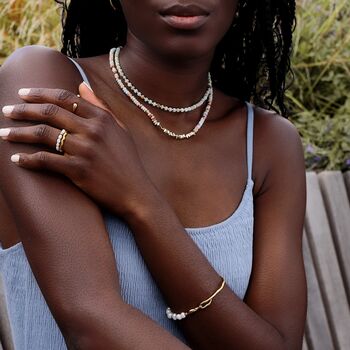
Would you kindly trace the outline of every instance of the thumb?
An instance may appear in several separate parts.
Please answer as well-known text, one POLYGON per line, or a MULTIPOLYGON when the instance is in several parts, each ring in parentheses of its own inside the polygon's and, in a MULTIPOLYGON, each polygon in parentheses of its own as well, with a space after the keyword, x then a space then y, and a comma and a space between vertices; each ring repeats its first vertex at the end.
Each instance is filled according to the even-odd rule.
POLYGON ((92 104, 96 106, 105 110, 115 117, 114 118, 120 127, 124 129, 125 130, 127 130, 125 124, 120 121, 114 114, 110 109, 106 102, 96 96, 92 89, 84 82, 82 82, 79 86, 79 91, 80 97, 86 100, 92 104))
POLYGON ((81 97, 82 98, 95 105, 96 106, 101 108, 113 114, 109 108, 109 107, 106 102, 96 96, 92 89, 84 82, 82 82, 79 86, 79 93, 81 97))

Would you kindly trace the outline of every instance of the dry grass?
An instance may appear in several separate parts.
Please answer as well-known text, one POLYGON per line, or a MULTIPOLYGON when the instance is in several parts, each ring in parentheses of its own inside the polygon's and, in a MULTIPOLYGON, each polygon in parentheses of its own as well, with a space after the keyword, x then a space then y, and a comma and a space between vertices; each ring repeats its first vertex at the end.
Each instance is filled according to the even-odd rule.
POLYGON ((27 45, 36 44, 54 47, 59 47, 60 39, 60 13, 53 0, 0 0, 0 64, 12 52, 17 48, 27 45))

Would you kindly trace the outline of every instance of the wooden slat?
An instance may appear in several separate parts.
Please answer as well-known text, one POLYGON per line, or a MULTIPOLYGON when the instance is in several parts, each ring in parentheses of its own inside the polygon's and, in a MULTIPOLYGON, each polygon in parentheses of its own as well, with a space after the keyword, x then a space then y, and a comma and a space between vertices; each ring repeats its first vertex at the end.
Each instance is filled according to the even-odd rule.
POLYGON ((336 350, 337 349, 350 349, 350 311, 347 305, 347 299, 334 246, 320 188, 317 175, 314 173, 307 173, 307 203, 306 218, 305 222, 309 245, 313 260, 329 324, 336 350))
POLYGON ((344 177, 345 183, 347 190, 349 202, 350 200, 350 171, 348 171, 343 175, 344 177))
POLYGON ((303 253, 306 276, 307 281, 308 303, 306 326, 306 335, 310 349, 325 350, 334 349, 332 338, 327 319, 326 313, 323 302, 312 258, 306 233, 304 231, 303 238, 303 253))
POLYGON ((331 228, 333 239, 337 253, 342 276, 348 299, 348 305, 350 305, 350 206, 346 191, 345 185, 342 173, 339 171, 325 171, 319 174, 319 181, 327 212, 331 228))
MULTIPOLYGON (((10 327, 8 317, 6 305, 5 301, 5 297, 3 287, 2 280, 0 274, 0 345, 3 344, 2 345, 4 350, 14 350, 14 347, 12 339, 10 327)), ((1 350, 1 345, 0 349, 1 350)))

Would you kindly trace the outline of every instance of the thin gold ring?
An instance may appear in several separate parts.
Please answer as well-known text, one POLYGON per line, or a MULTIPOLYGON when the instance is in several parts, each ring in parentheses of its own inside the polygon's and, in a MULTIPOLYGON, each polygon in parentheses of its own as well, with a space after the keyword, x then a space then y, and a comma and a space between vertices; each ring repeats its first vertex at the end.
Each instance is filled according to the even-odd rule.
POLYGON ((78 107, 78 104, 77 103, 73 103, 73 109, 72 107, 73 113, 75 113, 78 107))
POLYGON ((62 153, 64 152, 63 149, 64 144, 68 135, 68 134, 66 131, 63 135, 60 145, 60 149, 62 153))

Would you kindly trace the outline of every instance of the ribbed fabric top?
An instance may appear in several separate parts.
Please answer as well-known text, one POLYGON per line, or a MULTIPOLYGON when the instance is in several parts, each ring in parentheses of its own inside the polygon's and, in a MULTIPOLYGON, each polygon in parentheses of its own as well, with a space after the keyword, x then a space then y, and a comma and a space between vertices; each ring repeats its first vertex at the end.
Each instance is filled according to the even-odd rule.
MULTIPOLYGON (((205 227, 195 228, 186 228, 187 233, 201 250, 218 273, 225 278, 227 284, 239 298, 243 300, 251 275, 253 247, 253 190, 252 169, 254 112, 252 106, 247 102, 248 117, 247 122, 247 155, 248 177, 242 198, 238 207, 228 218, 219 223, 205 227)), ((4 284, 10 321, 16 350, 59 350, 67 349, 62 336, 50 312, 31 270, 21 243, 7 249, 0 249, 0 270, 4 284)), ((167 319, 165 312, 167 306, 145 263, 129 228, 124 221, 107 210, 103 214, 114 252, 120 279, 122 298, 129 304, 139 309, 181 340, 186 342, 177 322, 167 319)), ((85 82, 90 85, 85 73, 73 59, 85 82)))

